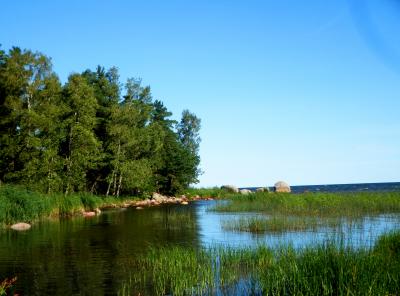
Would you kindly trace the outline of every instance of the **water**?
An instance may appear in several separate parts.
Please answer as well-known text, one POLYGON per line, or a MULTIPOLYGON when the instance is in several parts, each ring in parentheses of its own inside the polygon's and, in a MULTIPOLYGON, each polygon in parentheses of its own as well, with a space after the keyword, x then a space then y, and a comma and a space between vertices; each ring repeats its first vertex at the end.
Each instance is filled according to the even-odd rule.
MULTIPOLYGON (((400 191, 400 182, 388 182, 386 183, 366 183, 344 184, 339 184, 317 185, 311 185, 291 186, 292 193, 315 192, 349 192, 372 191, 400 191)), ((259 187, 247 187, 241 189, 249 189, 254 191, 259 187)), ((271 191, 274 187, 270 187, 271 191)))
POLYGON ((221 226, 222 221, 250 214, 226 214, 213 212, 208 210, 216 201, 199 201, 186 206, 174 205, 137 210, 114 211, 106 212, 97 217, 89 218, 77 218, 59 221, 48 221, 36 224, 28 232, 15 232, 10 230, 0 231, 0 279, 17 276, 17 289, 23 295, 116 295, 122 284, 134 269, 134 262, 150 247, 177 245, 198 248, 219 245, 235 247, 254 246, 265 244, 272 247, 283 244, 291 244, 296 247, 311 245, 332 238, 340 238, 353 246, 367 246, 373 243, 377 236, 387 231, 400 228, 400 215, 387 215, 365 218, 359 223, 352 225, 350 229, 344 228, 340 230, 324 229, 314 232, 290 232, 279 234, 254 235, 247 233, 224 231, 221 226))

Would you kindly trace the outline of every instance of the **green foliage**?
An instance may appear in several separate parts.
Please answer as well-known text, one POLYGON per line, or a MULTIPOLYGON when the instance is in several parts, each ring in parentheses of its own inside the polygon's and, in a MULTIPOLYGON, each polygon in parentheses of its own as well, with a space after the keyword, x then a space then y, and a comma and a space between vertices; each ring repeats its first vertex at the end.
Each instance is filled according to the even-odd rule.
POLYGON ((317 193, 285 194, 261 192, 247 195, 232 195, 230 198, 231 202, 227 204, 218 206, 213 210, 224 212, 260 212, 270 214, 276 214, 296 216, 325 216, 338 217, 342 216, 353 217, 362 216, 368 214, 372 215, 375 214, 400 212, 400 192, 375 192, 331 193, 317 193))
POLYGON ((372 249, 356 249, 329 242, 317 246, 296 250, 289 246, 283 246, 272 250, 265 247, 238 249, 225 248, 197 249, 182 247, 175 247, 156 249, 151 249, 145 256, 138 260, 129 282, 125 283, 120 291, 119 295, 136 295, 141 294, 164 295, 168 294, 177 295, 226 294, 255 295, 396 295, 400 289, 400 267, 399 232, 383 235, 372 249))
POLYGON ((168 118, 172 115, 160 100, 153 101, 150 87, 141 85, 141 79, 128 79, 123 93, 117 68, 113 67, 107 70, 99 65, 95 71, 87 70, 80 74, 71 74, 66 85, 62 85, 54 72, 49 58, 41 54, 13 47, 8 53, 0 50, 0 182, 23 184, 31 189, 45 193, 63 192, 69 194, 76 192, 88 192, 116 196, 127 194, 141 195, 155 191, 171 194, 181 191, 197 181, 199 161, 198 157, 200 120, 187 110, 183 112, 180 124, 168 118))
POLYGON ((43 218, 57 217, 68 217, 80 213, 84 210, 92 211, 97 208, 106 207, 109 205, 124 203, 124 199, 111 197, 99 196, 83 192, 81 193, 74 193, 69 195, 61 194, 43 194, 29 190, 20 186, 2 185, 0 188, 0 227, 19 222, 24 222, 31 223, 39 220, 43 218))
POLYGON ((194 188, 188 187, 184 192, 185 195, 190 198, 193 197, 197 196, 204 197, 208 197, 220 199, 221 198, 229 198, 229 195, 225 190, 218 187, 208 188, 194 188))
POLYGON ((222 222, 222 226, 224 230, 237 231, 256 233, 282 233, 290 231, 315 231, 320 228, 338 228, 346 222, 352 222, 354 221, 349 221, 339 218, 325 218, 301 216, 302 217, 292 216, 285 216, 273 215, 275 216, 266 217, 262 216, 242 217, 239 219, 227 219, 222 222))
POLYGON ((26 189, 4 185, 0 187, 0 224, 10 224, 23 221, 26 222, 31 222, 37 220, 43 216, 50 216, 54 209, 54 204, 58 204, 54 197, 33 192, 26 189))

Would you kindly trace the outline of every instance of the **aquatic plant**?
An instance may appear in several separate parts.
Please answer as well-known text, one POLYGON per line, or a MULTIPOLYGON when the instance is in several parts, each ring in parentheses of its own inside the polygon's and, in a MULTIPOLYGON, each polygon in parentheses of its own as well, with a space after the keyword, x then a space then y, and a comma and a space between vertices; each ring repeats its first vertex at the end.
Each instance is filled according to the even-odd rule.
POLYGON ((214 187, 212 188, 189 188, 184 191, 184 193, 187 197, 191 198, 197 196, 203 197, 222 198, 227 198, 233 194, 225 190, 218 187, 214 187))
POLYGON ((325 217, 325 218, 301 216, 251 216, 248 216, 237 219, 228 219, 222 221, 222 226, 224 230, 233 231, 238 231, 255 233, 274 232, 280 233, 290 231, 303 231, 307 230, 314 231, 322 227, 337 228, 341 226, 345 220, 338 218, 333 218, 325 217))
POLYGON ((274 214, 298 216, 302 215, 307 216, 328 216, 335 217, 346 216, 350 217, 370 215, 385 213, 395 213, 400 212, 400 192, 368 192, 346 193, 314 193, 292 194, 266 193, 261 192, 248 195, 234 195, 229 198, 230 202, 225 204, 220 204, 213 208, 214 211, 223 212, 260 212, 268 214, 274 214))
POLYGON ((340 243, 330 242, 316 246, 296 250, 289 246, 283 246, 272 250, 262 246, 255 249, 210 248, 197 250, 192 248, 176 247, 152 249, 142 258, 138 260, 130 280, 122 285, 119 295, 139 295, 146 294, 163 295, 167 294, 176 295, 212 295, 216 294, 245 295, 396 295, 400 289, 400 231, 382 235, 374 247, 358 249, 347 247, 340 243))
POLYGON ((70 216, 85 210, 91 210, 111 204, 118 204, 123 203, 126 199, 121 198, 97 196, 86 193, 77 193, 68 195, 60 194, 43 194, 26 189, 22 187, 11 185, 2 185, 0 188, 0 226, 9 225, 16 222, 33 222, 46 217, 60 217, 70 216))
POLYGON ((11 291, 14 285, 17 280, 17 277, 16 277, 9 279, 7 278, 0 282, 0 296, 13 295, 15 294, 11 291))

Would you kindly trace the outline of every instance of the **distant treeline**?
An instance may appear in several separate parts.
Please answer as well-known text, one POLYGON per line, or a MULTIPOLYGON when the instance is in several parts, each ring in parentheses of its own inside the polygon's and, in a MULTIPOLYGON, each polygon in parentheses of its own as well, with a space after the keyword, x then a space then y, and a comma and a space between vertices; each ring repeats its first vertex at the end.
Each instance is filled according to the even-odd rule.
POLYGON ((15 47, 6 52, 0 49, 0 182, 21 184, 38 191, 49 193, 87 191, 92 193, 118 196, 123 194, 138 195, 155 191, 167 194, 174 194, 188 187, 190 183, 195 183, 199 174, 199 138, 200 119, 188 111, 183 111, 180 123, 170 119, 172 114, 159 100, 153 100, 149 86, 142 86, 140 79, 129 78, 124 85, 119 80, 118 70, 114 67, 107 70, 100 66, 94 71, 88 70, 70 75, 67 82, 63 85, 52 68, 50 59, 43 54, 15 47))

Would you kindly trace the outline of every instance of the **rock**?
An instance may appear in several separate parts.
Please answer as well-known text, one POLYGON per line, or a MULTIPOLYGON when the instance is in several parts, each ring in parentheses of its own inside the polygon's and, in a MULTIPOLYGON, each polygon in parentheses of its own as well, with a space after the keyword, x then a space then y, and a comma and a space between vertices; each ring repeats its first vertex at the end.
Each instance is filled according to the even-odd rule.
POLYGON ((86 217, 92 217, 96 215, 97 214, 93 211, 89 211, 87 212, 83 212, 83 216, 86 217))
POLYGON ((20 223, 13 224, 10 228, 17 231, 25 231, 30 229, 31 227, 31 225, 27 223, 25 223, 20 222, 20 223))
POLYGON ((245 195, 251 194, 253 192, 251 190, 247 189, 242 189, 238 192, 240 192, 240 194, 245 195))
POLYGON ((182 201, 181 204, 184 205, 188 205, 188 202, 186 201, 182 201))
POLYGON ((101 214, 101 210, 99 208, 95 208, 94 211, 96 214, 97 215, 101 214))
POLYGON ((232 185, 224 185, 220 188, 229 192, 235 193, 239 193, 239 189, 236 186, 232 185))
POLYGON ((144 200, 138 201, 134 204, 137 206, 147 206, 151 205, 151 201, 150 199, 146 199, 144 200))
POLYGON ((269 192, 269 188, 267 187, 259 187, 261 188, 258 188, 257 187, 256 192, 269 192))
POLYGON ((290 187, 287 183, 283 181, 278 181, 280 182, 275 183, 274 187, 274 191, 277 192, 286 193, 290 193, 291 191, 290 187))
POLYGON ((165 202, 168 198, 158 193, 154 192, 152 195, 152 200, 154 200, 160 203, 165 202))
POLYGON ((135 208, 137 209, 135 210, 142 210, 144 208, 139 206, 135 208))

